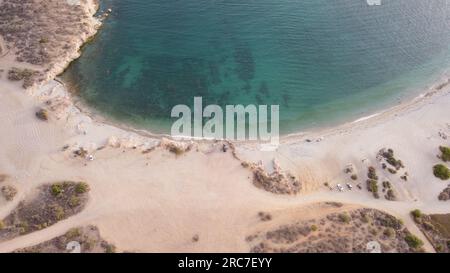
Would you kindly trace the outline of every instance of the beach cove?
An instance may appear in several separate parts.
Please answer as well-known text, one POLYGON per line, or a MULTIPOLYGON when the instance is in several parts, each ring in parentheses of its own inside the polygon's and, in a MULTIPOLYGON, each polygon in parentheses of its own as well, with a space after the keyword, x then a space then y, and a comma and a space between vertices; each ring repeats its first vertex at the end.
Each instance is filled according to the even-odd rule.
MULTIPOLYGON (((58 181, 85 181, 90 187, 90 197, 82 211, 45 228, 4 241, 0 241, 0 252, 8 252, 38 244, 64 234, 73 227, 95 225, 103 238, 115 245, 118 251, 147 252, 246 252, 258 250, 259 235, 287 224, 306 223, 332 215, 347 213, 357 222, 360 217, 354 214, 366 209, 378 210, 402 220, 404 228, 422 240, 424 251, 433 253, 435 249, 409 215, 412 210, 419 209, 425 213, 449 213, 448 204, 438 200, 437 196, 448 185, 433 176, 432 168, 439 160, 436 156, 441 145, 449 145, 450 127, 450 90, 446 78, 423 90, 423 95, 388 109, 371 118, 345 123, 335 127, 284 136, 278 149, 272 152, 262 152, 258 142, 196 141, 174 141, 167 137, 153 136, 143 131, 126 129, 107 122, 76 107, 72 96, 63 84, 53 79, 80 55, 78 49, 100 28, 100 22, 93 17, 97 9, 95 1, 80 1, 77 18, 83 18, 86 31, 58 36, 59 40, 67 40, 71 50, 65 49, 66 44, 54 44, 55 56, 50 55, 40 63, 29 63, 26 54, 23 62, 16 61, 21 52, 14 49, 14 40, 9 41, 11 52, 0 59, 1 79, 0 101, 2 134, 0 144, 4 152, 0 156, 0 174, 4 174, 2 182, 17 188, 17 195, 10 201, 0 199, 0 218, 7 217, 20 201, 34 196, 39 186, 58 181), (381 181, 389 180, 396 193, 396 200, 377 199, 365 189, 367 170, 373 166, 381 181), (393 149, 404 166, 395 174, 387 172, 382 166, 383 158, 379 157, 381 149, 393 149), (9 72, 14 68, 38 71, 18 74, 26 78, 11 81, 9 72), (337 185, 351 183, 355 189, 341 191, 335 190, 337 185), (357 179, 352 181, 347 171, 349 164, 357 179), (37 117, 35 113, 45 113, 46 120, 37 117), (357 184, 362 184, 364 189, 358 191, 357 184), (401 177, 407 172, 407 182, 401 177)), ((413 251, 405 243, 390 240, 391 251, 413 251)), ((50 7, 59 13, 72 11, 69 6, 55 6, 50 7)), ((349 232, 345 228, 336 233, 345 237, 349 232)), ((318 230, 326 236, 326 226, 318 226, 318 230)), ((365 241, 358 236, 366 231, 361 230, 352 239, 365 241)), ((28 4, 35 9, 37 0, 29 0, 28 4)), ((353 248, 337 249, 328 246, 335 251, 346 251, 353 248)), ((376 212, 372 217, 386 217, 376 212)))
POLYGON ((362 1, 346 0, 336 4, 326 0, 278 1, 265 0, 256 2, 243 1, 152 1, 138 0, 126 1, 104 0, 102 10, 113 9, 94 41, 83 48, 83 56, 72 64, 62 76, 70 85, 82 104, 114 121, 156 133, 168 134, 175 119, 170 119, 172 107, 183 104, 193 107, 193 97, 202 97, 205 105, 216 104, 223 108, 227 105, 280 105, 280 132, 284 135, 317 128, 330 127, 376 113, 417 96, 435 83, 447 78, 446 72, 450 62, 450 32, 446 16, 450 11, 443 1, 435 1, 425 4, 421 1, 386 1, 382 6, 371 6, 362 1))

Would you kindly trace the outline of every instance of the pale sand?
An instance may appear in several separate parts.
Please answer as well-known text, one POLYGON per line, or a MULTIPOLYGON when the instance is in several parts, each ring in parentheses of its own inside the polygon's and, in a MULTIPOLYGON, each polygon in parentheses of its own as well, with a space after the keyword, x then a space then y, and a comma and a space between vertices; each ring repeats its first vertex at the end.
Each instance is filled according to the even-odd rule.
MULTIPOLYGON (((278 196, 252 186, 251 172, 241 167, 241 162, 228 153, 224 153, 212 143, 198 142, 192 151, 177 157, 161 147, 145 155, 142 151, 157 145, 160 139, 142 135, 94 120, 76 108, 64 87, 52 80, 42 87, 24 91, 19 84, 7 81, 5 71, 0 79, 0 124, 2 132, 0 139, 0 172, 10 176, 9 180, 20 190, 18 195, 11 203, 0 198, 0 217, 6 216, 19 201, 41 184, 64 180, 87 181, 91 187, 91 199, 84 211, 51 227, 0 244, 0 252, 6 252, 33 245, 63 234, 71 227, 93 224, 99 227, 102 237, 117 246, 119 251, 156 252, 184 252, 229 251, 248 252, 250 247, 244 240, 258 223, 257 213, 290 210, 295 211, 295 217, 307 217, 311 204, 324 201, 336 201, 379 209, 403 219, 407 228, 425 241, 425 250, 432 252, 432 248, 409 217, 409 211, 419 208, 428 213, 450 213, 449 204, 437 201, 437 196, 447 184, 434 178, 431 168, 437 161, 438 146, 450 143, 437 135, 440 131, 450 136, 450 94, 448 86, 414 101, 406 103, 371 118, 325 130, 285 137, 277 152, 262 152, 256 143, 237 143, 237 156, 243 160, 262 163, 270 169, 274 158, 286 170, 299 177, 304 189, 297 196, 278 196), (405 165, 410 177, 408 182, 401 181, 399 176, 386 175, 395 187, 400 200, 395 202, 374 199, 365 189, 365 179, 368 165, 377 166, 381 182, 385 178, 374 156, 382 147, 392 148, 405 165), (364 189, 340 193, 323 188, 324 181, 332 184, 351 182, 343 170, 348 163, 354 163, 364 189), (35 119, 35 110, 50 100, 53 108, 49 123, 35 119), (81 146, 89 149, 96 159, 92 162, 73 157, 71 150, 81 146), (197 234, 200 240, 195 243, 190 239, 197 234), (64 145, 70 145, 68 151, 61 151, 64 145), (105 146, 100 152, 95 150, 105 146)), ((14 64, 12 60, 0 59, 0 69, 6 69, 14 64)), ((57 68, 66 66, 62 63, 57 68)))

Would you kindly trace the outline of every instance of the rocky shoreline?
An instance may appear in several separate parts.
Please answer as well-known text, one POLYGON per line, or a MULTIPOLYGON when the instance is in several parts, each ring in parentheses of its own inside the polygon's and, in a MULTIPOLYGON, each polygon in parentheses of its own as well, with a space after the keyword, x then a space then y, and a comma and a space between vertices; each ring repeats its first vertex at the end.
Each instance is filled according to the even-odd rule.
POLYGON ((8 56, 2 56, 9 59, 13 67, 8 73, 8 78, 13 81, 23 81, 24 88, 36 88, 63 72, 68 65, 81 54, 79 50, 83 44, 95 35, 101 23, 94 15, 98 8, 97 0, 83 0, 72 4, 68 1, 14 0, 2 2, 0 8, 0 34, 4 39, 6 47, 9 51, 8 56))

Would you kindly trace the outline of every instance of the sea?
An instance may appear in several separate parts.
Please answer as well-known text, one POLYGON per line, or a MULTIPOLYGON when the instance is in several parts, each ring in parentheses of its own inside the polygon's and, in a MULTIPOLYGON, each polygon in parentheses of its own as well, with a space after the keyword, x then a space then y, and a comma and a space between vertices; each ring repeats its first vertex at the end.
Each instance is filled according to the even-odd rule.
POLYGON ((280 129, 283 135, 363 118, 418 95, 446 77, 450 62, 450 0, 380 0, 377 6, 367 0, 101 0, 100 14, 110 8, 112 12, 94 39, 83 47, 81 57, 73 63, 61 77, 69 83, 74 94, 84 105, 113 120, 156 133, 168 133, 174 120, 171 116, 171 109, 178 104, 193 106, 194 97, 203 97, 203 105, 280 105, 280 129))

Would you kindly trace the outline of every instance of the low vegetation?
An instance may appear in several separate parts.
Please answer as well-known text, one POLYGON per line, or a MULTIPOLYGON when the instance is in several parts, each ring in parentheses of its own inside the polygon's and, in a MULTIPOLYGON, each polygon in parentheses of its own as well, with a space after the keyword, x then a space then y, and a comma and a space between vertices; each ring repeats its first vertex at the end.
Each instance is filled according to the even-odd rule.
POLYGON ((169 147, 168 148, 168 149, 170 152, 175 154, 176 155, 182 155, 185 151, 180 147, 174 145, 169 147))
POLYGON ((396 201, 397 199, 397 197, 395 193, 392 189, 388 189, 390 190, 387 190, 387 192, 385 196, 385 199, 391 201, 396 201))
POLYGON ((8 72, 8 79, 12 81, 23 81, 23 87, 26 88, 32 86, 34 82, 36 77, 40 75, 41 74, 37 71, 29 69, 25 69, 13 68, 8 72))
POLYGON ((398 199, 397 198, 394 190, 391 183, 388 181, 383 181, 382 185, 383 187, 383 193, 385 193, 385 199, 390 201, 394 201, 398 199))
MULTIPOLYGON (((439 214, 427 215, 420 212, 420 216, 415 218, 415 222, 433 246, 437 252, 446 253, 450 253, 450 214, 439 214)), ((417 216, 418 214, 414 214, 417 216)))
POLYGON ((394 152, 393 149, 381 149, 379 152, 379 156, 380 156, 385 159, 386 162, 390 165, 397 171, 404 167, 404 165, 402 161, 395 158, 394 152))
POLYGON ((88 154, 88 151, 82 147, 80 147, 80 148, 76 150, 73 152, 75 156, 81 157, 82 158, 86 158, 88 154))
POLYGON ((367 175, 369 179, 366 182, 367 186, 367 190, 373 194, 374 198, 378 199, 380 196, 379 197, 378 179, 379 179, 376 173, 376 169, 372 166, 370 166, 369 168, 368 166, 368 171, 367 175))
POLYGON ((77 47, 81 42, 79 38, 93 33, 91 26, 95 23, 85 4, 76 5, 72 5, 67 1, 15 0, 9 0, 7 1, 0 1, 0 34, 5 42, 7 48, 14 48, 15 61, 20 64, 25 63, 43 67, 43 72, 20 68, 13 68, 9 73, 8 78, 18 81, 23 80, 23 84, 25 88, 29 87, 46 79, 46 73, 54 68, 54 64, 63 60, 73 53, 76 53, 77 47))
POLYGON ((177 142, 166 140, 165 139, 160 142, 160 146, 164 148, 177 156, 179 156, 185 153, 190 151, 192 148, 192 144, 183 143, 181 142, 177 142))
POLYGON ((197 234, 195 234, 192 238, 192 242, 197 243, 200 239, 199 235, 197 234))
POLYGON ((378 180, 378 177, 376 173, 376 169, 372 166, 371 165, 368 169, 368 178, 372 180, 378 180))
POLYGON ((17 194, 17 190, 14 186, 10 185, 4 185, 6 186, 2 186, 1 189, 2 194, 7 201, 12 201, 17 194))
POLYGON ((13 69, 9 70, 8 77, 9 80, 14 81, 19 81, 24 80, 28 78, 32 77, 35 72, 36 71, 34 71, 30 69, 26 69, 12 68, 13 69))
POLYGON ((340 215, 339 213, 339 218, 343 223, 347 223, 348 224, 350 222, 351 218, 347 213, 341 213, 340 215))
POLYGON ((20 202, 18 206, 3 220, 5 227, 0 232, 0 240, 13 238, 19 235, 25 234, 48 227, 60 221, 80 212, 84 207, 88 199, 88 193, 89 189, 84 182, 62 182, 49 185, 44 185, 40 187, 37 196, 33 199, 20 202))
POLYGON ((416 210, 411 211, 411 215, 416 222, 420 221, 418 220, 421 219, 422 215, 422 212, 418 209, 414 209, 416 210))
POLYGON ((397 172, 398 171, 392 168, 387 168, 388 172, 392 174, 396 174, 397 172))
POLYGON ((445 165, 441 164, 438 164, 433 167, 433 172, 436 177, 442 180, 448 180, 450 177, 450 171, 445 165))
POLYGON ((84 182, 80 182, 75 185, 75 192, 78 194, 82 194, 86 193, 90 191, 90 188, 88 184, 84 182))
POLYGON ((331 213, 321 218, 298 221, 293 223, 281 225, 277 228, 266 231, 259 231, 245 238, 251 247, 251 252, 258 253, 303 253, 307 252, 312 253, 343 253, 345 252, 356 253, 370 252, 372 250, 367 247, 369 242, 376 241, 380 243, 382 252, 422 252, 421 244, 419 240, 406 229, 401 221, 392 216, 377 210, 371 209, 358 209, 337 213, 331 213))
POLYGON ((38 119, 44 121, 48 121, 49 117, 48 111, 44 109, 39 109, 35 114, 38 119))
POLYGON ((80 247, 79 251, 82 253, 112 253, 116 251, 115 245, 109 243, 102 238, 97 227, 93 226, 88 226, 86 227, 80 227, 72 228, 63 235, 52 239, 34 246, 15 250, 14 253, 68 253, 79 250, 71 248, 69 242, 75 242, 79 243, 80 247))
POLYGON ((383 235, 384 235, 389 238, 392 238, 395 234, 395 230, 393 228, 389 227, 390 228, 386 228, 383 233, 383 235))
POLYGON ((416 249, 420 249, 423 245, 423 241, 420 240, 417 236, 410 234, 405 237, 405 240, 411 248, 416 249))
POLYGON ((367 187, 368 191, 372 193, 374 197, 374 198, 378 199, 379 198, 378 187, 378 182, 376 180, 372 180, 370 179, 368 180, 367 181, 367 187))
POLYGON ((344 171, 346 174, 350 174, 350 178, 354 181, 358 180, 358 176, 355 172, 355 168, 353 164, 351 164, 347 165, 344 169, 344 171))
POLYGON ((289 174, 282 173, 281 171, 275 171, 269 174, 263 168, 256 166, 249 166, 253 173, 253 184, 257 187, 276 194, 296 194, 300 192, 301 188, 301 183, 293 175, 289 174))
POLYGON ((450 147, 444 146, 440 146, 439 148, 441 152, 441 155, 439 157, 445 162, 450 162, 450 147))
POLYGON ((445 201, 450 200, 450 185, 448 186, 439 194, 438 199, 441 201, 445 201))
POLYGON ((448 239, 448 242, 450 242, 450 214, 434 214, 429 216, 432 222, 436 225, 436 227, 443 236, 448 239))
POLYGON ((261 221, 265 222, 267 221, 271 221, 272 219, 272 218, 271 214, 263 212, 259 212, 258 215, 258 216, 260 220, 261 221))

